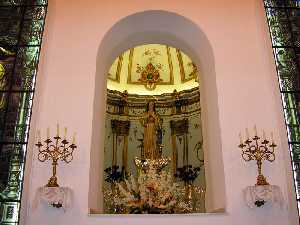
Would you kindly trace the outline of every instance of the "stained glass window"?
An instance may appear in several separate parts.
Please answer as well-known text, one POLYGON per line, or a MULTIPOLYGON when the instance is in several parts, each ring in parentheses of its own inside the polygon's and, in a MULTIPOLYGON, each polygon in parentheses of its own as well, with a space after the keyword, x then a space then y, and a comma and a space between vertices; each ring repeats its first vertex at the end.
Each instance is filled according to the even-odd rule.
POLYGON ((19 220, 19 215, 25 158, 28 141, 28 135, 37 69, 45 20, 47 9, 47 0, 0 0, 0 224, 7 225, 18 224, 19 220))
POLYGON ((265 7, 272 43, 274 55, 276 63, 280 89, 284 111, 292 164, 294 175, 298 206, 299 210, 300 202, 300 0, 264 0, 265 7))

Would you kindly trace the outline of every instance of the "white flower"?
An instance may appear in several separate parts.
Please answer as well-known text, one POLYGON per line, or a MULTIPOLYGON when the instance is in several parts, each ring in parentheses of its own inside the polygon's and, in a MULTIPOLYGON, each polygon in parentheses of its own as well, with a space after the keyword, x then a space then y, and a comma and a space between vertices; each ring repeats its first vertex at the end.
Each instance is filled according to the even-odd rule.
POLYGON ((132 175, 122 183, 117 183, 117 187, 119 195, 115 197, 115 204, 122 206, 127 208, 129 213, 133 209, 140 209, 141 213, 144 210, 145 206, 159 210, 167 210, 171 212, 176 208, 180 210, 187 210, 187 205, 183 201, 183 195, 180 188, 179 184, 173 182, 173 176, 165 171, 159 172, 152 167, 146 172, 141 172, 139 176, 135 179, 132 175))

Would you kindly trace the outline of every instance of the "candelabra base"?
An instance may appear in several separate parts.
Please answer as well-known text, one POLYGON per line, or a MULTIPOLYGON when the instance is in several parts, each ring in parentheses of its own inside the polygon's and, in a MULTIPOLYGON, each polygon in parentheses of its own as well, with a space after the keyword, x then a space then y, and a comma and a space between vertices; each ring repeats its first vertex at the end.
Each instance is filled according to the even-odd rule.
POLYGON ((256 185, 269 185, 269 184, 266 179, 266 177, 265 177, 261 174, 257 176, 257 181, 256 185))
POLYGON ((57 182, 57 177, 56 176, 52 176, 49 180, 46 186, 47 187, 59 187, 58 183, 57 182))

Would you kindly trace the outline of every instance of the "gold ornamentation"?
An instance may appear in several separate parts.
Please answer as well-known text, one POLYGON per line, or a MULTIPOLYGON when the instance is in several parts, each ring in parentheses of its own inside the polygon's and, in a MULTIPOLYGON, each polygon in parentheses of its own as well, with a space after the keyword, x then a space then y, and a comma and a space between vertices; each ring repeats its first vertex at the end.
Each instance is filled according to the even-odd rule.
POLYGON ((139 80, 143 85, 144 83, 145 88, 149 90, 154 90, 156 87, 157 83, 158 83, 163 80, 160 77, 159 71, 154 67, 152 63, 149 63, 141 72, 141 76, 139 79, 139 80))
MULTIPOLYGON (((58 162, 60 160, 65 162, 66 163, 70 163, 73 159, 73 152, 77 147, 74 142, 75 142, 75 134, 73 137, 73 143, 69 145, 70 142, 66 140, 65 136, 62 140, 58 133, 55 137, 53 137, 54 141, 52 141, 48 136, 46 140, 45 139, 45 144, 43 145, 39 136, 39 139, 36 145, 38 148, 39 153, 38 154, 38 159, 40 162, 44 162, 48 160, 53 162, 52 163, 52 175, 48 181, 48 182, 45 187, 59 187, 56 174, 58 162)), ((66 137, 66 127, 65 129, 65 135, 66 137)), ((40 133, 37 135, 40 136, 40 133)), ((49 133, 48 131, 47 129, 47 133, 49 133)))
POLYGON ((170 158, 161 158, 153 160, 151 159, 141 159, 137 157, 135 157, 134 160, 135 164, 139 170, 147 171, 151 168, 152 168, 158 171, 162 170, 162 169, 168 165, 171 160, 170 158))
MULTIPOLYGON (((275 155, 274 150, 277 145, 275 144, 273 140, 270 142, 265 138, 265 134, 262 139, 255 134, 253 138, 252 139, 248 137, 248 134, 246 140, 243 142, 240 134, 241 143, 238 147, 242 149, 242 157, 246 162, 254 160, 256 161, 258 169, 258 173, 256 185, 269 185, 269 184, 266 179, 266 178, 262 173, 262 162, 265 160, 272 162, 275 160, 275 155)), ((249 133, 248 132, 247 128, 245 133, 249 133)))
MULTIPOLYGON (((172 116, 176 116, 176 111, 175 104, 176 98, 174 98, 174 93, 167 93, 162 95, 158 95, 146 96, 128 93, 126 100, 126 105, 124 108, 125 113, 120 114, 120 110, 118 110, 123 103, 121 102, 125 102, 123 96, 124 93, 115 90, 111 90, 107 89, 107 113, 113 117, 118 113, 118 119, 128 120, 128 118, 136 120, 140 118, 140 113, 144 112, 144 107, 147 102, 154 98, 157 103, 157 107, 160 111, 160 115, 161 119, 172 116)), ((178 117, 183 114, 194 115, 200 113, 201 109, 200 102, 200 95, 199 88, 195 86, 195 88, 188 90, 177 92, 179 100, 184 100, 186 105, 183 108, 182 112, 178 114, 178 117)))
MULTIPOLYGON (((162 65, 159 63, 154 63, 154 60, 156 56, 161 56, 161 55, 160 51, 156 49, 152 49, 152 50, 147 49, 143 54, 143 58, 144 56, 148 57, 148 64, 143 66, 144 65, 137 65, 137 73, 140 73, 151 63, 159 73, 163 69, 162 65)), ((169 46, 165 46, 168 59, 168 64, 170 73, 169 75, 170 79, 169 81, 165 81, 162 79, 157 82, 156 81, 156 85, 172 85, 174 84, 174 80, 173 69, 172 60, 170 52, 170 48, 169 46)), ((140 84, 145 85, 145 83, 140 81, 141 80, 133 80, 132 77, 133 64, 134 52, 135 48, 131 48, 129 54, 128 74, 127 84, 140 84)), ((149 89, 145 86, 148 90, 154 90, 156 86, 155 85, 154 89, 151 88, 149 89)))

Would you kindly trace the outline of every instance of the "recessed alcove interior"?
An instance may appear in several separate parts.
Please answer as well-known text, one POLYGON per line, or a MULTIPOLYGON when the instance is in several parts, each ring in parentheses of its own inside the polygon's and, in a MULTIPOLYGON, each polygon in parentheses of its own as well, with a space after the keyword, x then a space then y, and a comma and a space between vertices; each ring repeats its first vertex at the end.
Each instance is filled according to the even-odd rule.
POLYGON ((200 98, 202 111, 201 112, 203 135, 203 147, 205 156, 206 190, 206 199, 205 204, 206 212, 224 212, 226 202, 224 172, 222 157, 222 148, 220 136, 220 130, 216 81, 216 75, 214 67, 214 57, 212 48, 209 41, 199 27, 189 20, 184 17, 177 14, 165 11, 153 10, 134 14, 123 18, 110 29, 100 43, 96 63, 95 93, 94 98, 92 142, 90 169, 89 202, 90 213, 101 213, 103 208, 102 202, 103 198, 101 190, 103 180, 104 136, 104 131, 106 104, 107 76, 109 70, 115 58, 128 49, 140 45, 151 43, 155 43, 172 46, 180 49, 192 58, 198 69, 201 76, 200 88, 201 92, 200 98))
MULTIPOLYGON (((199 77, 198 70, 191 58, 179 49, 170 46, 158 44, 145 44, 129 49, 116 58, 108 72, 106 102, 107 106, 105 118, 105 136, 104 157, 102 161, 104 165, 103 198, 104 214, 119 214, 124 213, 126 207, 117 207, 112 203, 116 200, 112 196, 118 188, 115 182, 121 184, 127 190, 126 183, 123 179, 127 179, 127 184, 134 182, 132 187, 137 191, 136 183, 141 170, 136 160, 145 160, 151 157, 157 162, 161 160, 167 160, 166 166, 160 171, 156 171, 154 175, 163 176, 166 172, 172 180, 172 185, 177 185, 176 192, 172 192, 170 183, 156 182, 159 186, 153 185, 153 179, 148 180, 148 185, 139 185, 143 193, 150 189, 156 194, 151 195, 151 202, 155 202, 156 207, 161 204, 167 204, 173 198, 168 198, 166 202, 161 199, 169 193, 173 193, 174 199, 179 198, 176 193, 180 192, 180 202, 185 201, 189 190, 186 177, 192 180, 194 194, 190 195, 195 203, 193 209, 184 210, 181 206, 172 207, 175 213, 205 213, 205 193, 206 189, 204 155, 202 145, 201 105, 200 100, 199 77), (154 114, 157 119, 155 123, 149 122, 147 106, 151 101, 155 106, 154 114), (153 148, 148 145, 154 142, 153 148), (149 130, 152 135, 149 136, 149 130)), ((143 207, 127 206, 129 213, 138 212, 143 207)), ((153 207, 150 212, 168 213, 166 211, 153 207)), ((149 175, 149 170, 142 176, 149 175)), ((127 205, 131 205, 131 199, 127 205)), ((138 196, 135 200, 140 201, 138 196)))

